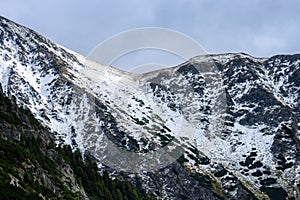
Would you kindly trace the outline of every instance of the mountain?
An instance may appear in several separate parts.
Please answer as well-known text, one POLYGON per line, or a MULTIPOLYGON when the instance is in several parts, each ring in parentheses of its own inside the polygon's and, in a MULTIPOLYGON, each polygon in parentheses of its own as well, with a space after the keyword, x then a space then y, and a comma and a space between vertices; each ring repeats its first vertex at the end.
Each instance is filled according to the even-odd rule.
POLYGON ((36 120, 29 110, 24 109, 17 106, 15 101, 11 100, 4 96, 2 90, 0 89, 0 155, 1 160, 0 167, 0 199, 78 199, 154 199, 149 195, 133 186, 127 181, 114 179, 110 179, 106 171, 100 176, 97 165, 89 156, 84 156, 84 159, 79 151, 72 152, 71 147, 66 145, 62 148, 55 146, 53 135, 36 120))
POLYGON ((267 58, 255 58, 244 53, 197 56, 178 66, 138 75, 126 72, 91 61, 84 57, 59 45, 55 44, 33 31, 4 18, 0 18, 0 79, 4 94, 11 99, 15 99, 18 105, 30 110, 43 126, 49 129, 54 138, 56 145, 71 145, 73 150, 79 150, 84 155, 89 155, 96 160, 100 170, 108 170, 111 177, 126 177, 133 184, 163 199, 299 199, 300 177, 300 130, 300 98, 300 55, 280 55, 267 58))

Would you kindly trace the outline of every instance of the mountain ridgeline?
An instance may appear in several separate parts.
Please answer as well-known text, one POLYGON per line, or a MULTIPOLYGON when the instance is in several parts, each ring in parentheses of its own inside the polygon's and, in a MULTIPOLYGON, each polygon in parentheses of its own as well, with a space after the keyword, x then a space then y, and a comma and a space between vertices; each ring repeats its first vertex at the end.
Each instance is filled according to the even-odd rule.
POLYGON ((20 198, 29 197, 96 199, 101 198, 130 199, 300 199, 300 105, 300 55, 279 55, 268 58, 256 58, 243 53, 197 56, 178 66, 137 75, 126 72, 94 62, 70 50, 53 43, 35 32, 4 18, 0 18, 0 80, 4 97, 0 97, 5 104, 1 112, 1 144, 0 155, 5 161, 1 166, 1 184, 10 190, 0 190, 4 195, 13 195, 12 191, 18 191, 20 198))

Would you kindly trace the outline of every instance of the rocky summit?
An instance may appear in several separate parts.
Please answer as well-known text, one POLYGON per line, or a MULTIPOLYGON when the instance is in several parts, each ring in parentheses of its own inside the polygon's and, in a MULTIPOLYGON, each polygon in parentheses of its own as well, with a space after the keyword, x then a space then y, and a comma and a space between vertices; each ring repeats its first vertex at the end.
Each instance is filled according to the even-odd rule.
MULTIPOLYGON (((79 150, 82 155, 88 155, 96 161, 100 172, 107 170, 112 178, 125 177, 130 183, 143 190, 152 194, 156 199, 300 199, 300 104, 300 55, 279 55, 268 58, 257 58, 241 53, 197 56, 177 66, 141 74, 133 74, 94 62, 72 51, 52 42, 35 32, 4 18, 0 18, 0 81, 5 96, 16 101, 17 105, 30 110, 42 126, 48 129, 57 146, 70 145, 74 151, 79 150)), ((81 198, 88 198, 85 194, 81 198)))

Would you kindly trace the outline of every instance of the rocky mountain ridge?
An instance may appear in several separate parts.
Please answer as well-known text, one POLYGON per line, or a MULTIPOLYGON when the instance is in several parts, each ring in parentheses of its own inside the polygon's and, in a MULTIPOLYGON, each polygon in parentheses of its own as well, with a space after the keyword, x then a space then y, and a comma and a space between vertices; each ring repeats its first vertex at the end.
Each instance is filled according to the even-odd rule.
POLYGON ((121 172, 126 174, 131 182, 141 184, 143 188, 164 199, 200 198, 205 199, 239 199, 243 198, 254 199, 299 198, 300 162, 299 150, 300 146, 299 120, 300 116, 299 104, 300 84, 300 55, 280 55, 269 58, 256 58, 242 53, 236 54, 206 55, 193 58, 178 66, 140 75, 132 74, 93 62, 74 52, 51 42, 33 31, 1 17, 0 24, 0 79, 5 95, 16 100, 19 105, 28 108, 43 125, 51 130, 58 145, 67 144, 82 152, 91 154, 97 161, 100 168, 110 169, 112 176, 117 176, 121 172))

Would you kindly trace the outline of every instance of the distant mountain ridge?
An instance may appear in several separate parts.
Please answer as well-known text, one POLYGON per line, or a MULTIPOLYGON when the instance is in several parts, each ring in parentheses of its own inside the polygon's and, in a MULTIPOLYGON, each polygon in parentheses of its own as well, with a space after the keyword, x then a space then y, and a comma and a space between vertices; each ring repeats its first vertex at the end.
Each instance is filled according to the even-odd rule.
POLYGON ((140 185, 146 190, 163 199, 248 199, 299 198, 300 178, 300 105, 300 55, 280 55, 269 58, 255 58, 244 53, 197 56, 178 66, 140 75, 132 74, 93 62, 74 52, 51 42, 33 31, 0 17, 0 81, 5 95, 16 100, 19 105, 28 108, 40 122, 52 132, 57 144, 68 144, 73 148, 92 155, 97 161, 100 168, 109 169, 112 175, 118 176, 120 171, 124 171, 130 181, 140 185), (149 164, 145 159, 152 152, 158 152, 162 149, 170 149, 179 146, 182 153, 169 162, 164 159, 149 164), (131 164, 122 157, 142 154, 146 157, 138 158, 131 164))

